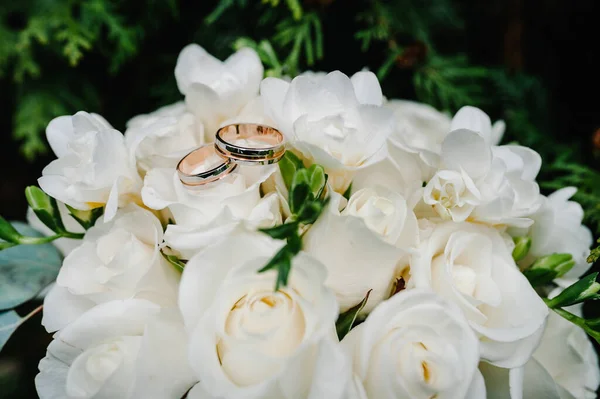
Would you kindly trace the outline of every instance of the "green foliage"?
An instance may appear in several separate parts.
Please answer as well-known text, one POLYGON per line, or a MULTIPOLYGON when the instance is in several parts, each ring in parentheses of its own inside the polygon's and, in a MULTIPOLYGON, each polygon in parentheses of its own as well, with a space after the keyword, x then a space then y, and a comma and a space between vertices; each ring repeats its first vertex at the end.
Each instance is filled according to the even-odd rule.
POLYGON ((173 268, 177 271, 181 273, 185 267, 185 261, 184 261, 180 259, 175 255, 169 254, 167 254, 161 250, 161 254, 166 261, 173 266, 173 268))
POLYGON ((533 287, 537 287, 551 283, 554 280, 561 277, 574 267, 575 263, 571 254, 561 253, 556 253, 539 258, 527 269, 523 273, 533 287))
MULTIPOLYGON (((279 0, 268 0, 256 5, 261 11, 261 17, 258 21, 259 27, 267 27, 274 26, 273 31, 269 31, 268 36, 256 39, 245 36, 238 38, 234 43, 233 48, 249 47, 256 50, 266 68, 266 76, 296 76, 304 66, 312 66, 318 60, 323 58, 323 34, 320 16, 316 11, 306 12, 298 0, 286 0, 286 7, 282 8, 279 0), (282 58, 276 54, 287 54, 282 58)), ((233 8, 237 4, 242 10, 250 6, 246 0, 221 0, 213 11, 206 19, 207 24, 213 24, 223 17, 225 12, 233 8)))
POLYGON ((0 351, 3 347, 17 328, 19 327, 21 319, 17 313, 12 310, 0 312, 0 351))
MULTIPOLYGON (((0 311, 12 309, 30 300, 55 279, 62 262, 62 257, 56 248, 50 244, 32 246, 21 246, 5 249, 0 252, 0 311)), ((21 234, 26 234, 31 237, 41 237, 41 234, 25 224, 17 222, 13 224, 21 234)))
POLYGON ((546 299, 545 301, 548 307, 565 319, 580 327, 600 344, 600 318, 587 319, 582 317, 576 316, 563 308, 588 301, 600 299, 598 293, 600 290, 600 283, 597 282, 598 273, 593 273, 584 277, 565 289, 558 295, 551 299, 546 299))
POLYGON ((484 103, 485 88, 483 79, 489 77, 489 71, 485 68, 469 65, 468 60, 464 55, 449 57, 433 56, 421 67, 415 72, 414 83, 417 95, 421 101, 431 104, 442 110, 455 110, 466 104, 476 105, 484 103))
POLYGON ((275 290, 287 285, 293 257, 299 253, 302 248, 302 241, 300 231, 304 226, 315 222, 324 209, 327 203, 325 192, 327 177, 322 167, 318 165, 312 165, 307 169, 294 154, 287 152, 279 166, 283 175, 287 175, 286 179, 290 182, 288 186, 288 199, 290 210, 292 214, 285 224, 260 230, 274 239, 286 240, 286 243, 275 255, 259 272, 265 272, 269 270, 277 270, 277 277, 275 290))
POLYGON ((340 341, 349 333, 352 328, 356 323, 359 314, 368 302, 368 299, 372 290, 369 290, 361 302, 349 309, 345 312, 340 314, 336 322, 336 330, 338 337, 340 341))
MULTIPOLYGON (((22 152, 26 158, 31 159, 48 151, 41 135, 49 120, 57 116, 92 107, 98 97, 98 89, 88 83, 85 74, 78 75, 77 87, 85 90, 74 88, 70 68, 78 68, 86 56, 99 53, 106 61, 109 73, 115 73, 136 54, 143 32, 137 21, 127 21, 122 8, 122 2, 111 2, 104 0, 27 0, 3 4, 0 10, 0 78, 11 79, 15 86, 16 105, 13 120, 13 136, 22 143, 22 152), (23 25, 11 21, 24 19, 23 25), (57 84, 66 81, 72 84, 57 84)), ((164 11, 155 7, 147 6, 148 13, 164 11)), ((171 2, 165 2, 162 7, 172 7, 171 2)))
POLYGON ((530 237, 524 236, 517 237, 512 238, 516 247, 513 249, 512 256, 516 263, 526 257, 530 249, 532 241, 530 237))
MULTIPOLYGON (((48 195, 36 186, 30 186, 25 189, 25 194, 28 204, 43 224, 56 234, 44 237, 37 233, 30 236, 26 236, 2 217, 0 215, 0 239, 5 240, 0 242, 0 251, 10 248, 17 245, 30 245, 45 244, 60 238, 66 238, 79 239, 83 238, 83 233, 76 233, 68 231, 65 229, 56 200, 48 195)), ((102 213, 103 209, 87 211, 77 211, 70 208, 73 217, 86 229, 92 226, 91 218, 95 221, 102 213)), ((31 231, 31 229, 23 229, 26 231, 31 231)))

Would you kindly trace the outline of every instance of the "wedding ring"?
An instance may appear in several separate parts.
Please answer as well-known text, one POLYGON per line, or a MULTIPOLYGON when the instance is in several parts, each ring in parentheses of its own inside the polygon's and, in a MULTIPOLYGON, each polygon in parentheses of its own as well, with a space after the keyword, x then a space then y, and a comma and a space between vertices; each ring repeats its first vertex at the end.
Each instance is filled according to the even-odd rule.
POLYGON ((284 138, 281 132, 274 128, 268 126, 256 124, 243 123, 224 126, 217 131, 215 141, 215 149, 217 153, 225 159, 230 159, 236 163, 256 165, 262 165, 275 163, 279 161, 285 152, 284 138))
POLYGON ((196 149, 189 153, 180 160, 177 166, 178 175, 182 183, 189 186, 198 186, 219 180, 234 171, 237 165, 230 160, 217 156, 214 145, 206 144, 196 149))

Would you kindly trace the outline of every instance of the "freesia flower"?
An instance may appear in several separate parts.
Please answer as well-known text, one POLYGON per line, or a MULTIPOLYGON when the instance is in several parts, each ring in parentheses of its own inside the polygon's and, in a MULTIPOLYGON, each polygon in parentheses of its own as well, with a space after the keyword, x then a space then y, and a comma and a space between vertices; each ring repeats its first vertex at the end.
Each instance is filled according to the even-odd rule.
POLYGON ((370 72, 358 72, 350 78, 337 70, 323 77, 319 76, 301 75, 288 82, 281 79, 267 78, 261 83, 261 96, 264 100, 266 112, 271 116, 280 130, 285 134, 291 145, 301 152, 308 162, 316 163, 323 166, 330 177, 330 182, 335 191, 342 193, 347 189, 355 172, 385 157, 385 143, 393 128, 393 117, 391 112, 381 106, 383 99, 381 89, 375 75, 370 72))
POLYGON ((118 208, 137 201, 141 184, 141 180, 135 167, 134 159, 128 155, 123 135, 108 124, 100 115, 79 112, 72 116, 63 116, 53 119, 47 127, 46 134, 51 147, 58 158, 45 167, 38 181, 39 185, 46 193, 60 201, 77 209, 86 210, 104 206, 105 221, 113 218, 118 208))

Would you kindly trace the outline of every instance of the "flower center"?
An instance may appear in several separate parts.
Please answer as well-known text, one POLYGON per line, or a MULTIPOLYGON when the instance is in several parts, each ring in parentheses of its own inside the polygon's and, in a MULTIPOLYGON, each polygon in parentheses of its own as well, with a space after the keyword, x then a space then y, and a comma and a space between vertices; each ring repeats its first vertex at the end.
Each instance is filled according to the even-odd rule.
POLYGON ((241 297, 233 306, 226 319, 224 329, 225 334, 217 343, 217 352, 223 368, 232 381, 241 386, 252 385, 264 380, 279 370, 279 363, 292 354, 302 342, 305 330, 305 322, 304 315, 295 297, 295 292, 282 290, 275 292, 268 290, 251 292, 241 297))

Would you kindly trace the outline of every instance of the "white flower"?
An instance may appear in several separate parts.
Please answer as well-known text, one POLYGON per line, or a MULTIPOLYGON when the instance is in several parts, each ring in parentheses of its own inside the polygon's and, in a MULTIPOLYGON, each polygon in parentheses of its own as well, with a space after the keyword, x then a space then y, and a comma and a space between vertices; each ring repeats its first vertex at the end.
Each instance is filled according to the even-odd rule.
POLYGON ((38 181, 39 185, 46 193, 60 201, 77 209, 85 210, 105 206, 105 220, 110 220, 116 212, 117 208, 135 200, 141 187, 141 180, 135 167, 134 161, 127 153, 123 135, 114 129, 99 115, 79 112, 72 116, 63 116, 53 119, 48 126, 46 132, 49 143, 58 158, 45 167, 38 181))
POLYGON ((206 52, 203 48, 196 44, 190 44, 180 52, 175 70, 175 75, 180 92, 184 95, 187 106, 205 126, 208 141, 212 140, 216 130, 223 121, 233 117, 247 104, 257 96, 260 83, 262 79, 264 70, 259 58, 254 50, 247 48, 241 49, 222 62, 206 52))
POLYGON ((575 187, 567 187, 553 193, 543 200, 543 204, 540 208, 532 217, 534 223, 531 227, 529 234, 532 240, 529 255, 534 258, 540 257, 554 253, 568 253, 572 255, 576 265, 558 281, 564 286, 570 285, 590 267, 586 260, 593 241, 591 232, 582 222, 584 213, 582 207, 578 203, 568 200, 577 192, 575 187))
POLYGON ((397 278, 401 277, 401 272, 397 267, 401 259, 406 257, 408 249, 418 244, 418 229, 415 215, 408 207, 403 197, 387 189, 380 187, 376 189, 364 189, 353 194, 344 210, 340 212, 338 208, 342 198, 339 194, 333 193, 328 207, 304 236, 304 249, 324 264, 328 272, 326 284, 334 291, 340 304, 341 311, 345 311, 361 302, 369 290, 373 290, 363 311, 368 312, 390 295, 397 278))
POLYGON ((504 239, 497 230, 483 225, 464 223, 445 222, 437 225, 429 233, 429 237, 421 243, 417 253, 411 258, 409 286, 430 287, 442 297, 459 305, 481 342, 481 358, 501 367, 518 367, 525 364, 539 343, 548 311, 547 307, 516 266, 504 239))
POLYGON ((541 156, 530 149, 518 146, 491 146, 495 139, 489 117, 480 110, 472 107, 463 107, 452 120, 452 130, 442 142, 438 169, 426 186, 423 199, 424 203, 429 205, 444 219, 451 219, 455 221, 475 220, 494 225, 511 225, 521 227, 531 226, 532 221, 528 217, 536 211, 540 204, 539 188, 535 180, 541 165, 541 156))
POLYGON ((186 361, 185 354, 187 338, 179 315, 160 309, 159 305, 140 299, 111 301, 100 305, 88 311, 70 325, 56 334, 39 366, 40 371, 35 380, 37 391, 41 399, 97 399, 180 398, 196 381, 186 361))
MULTIPOLYGON (((582 329, 553 312, 550 312, 547 324, 539 346, 525 366, 510 370, 497 368, 483 362, 480 367, 483 373, 488 391, 488 399, 517 399, 526 398, 563 399, 596 399, 596 391, 600 384, 600 371, 598 367, 598 356, 588 336, 582 329)), ((567 308, 571 312, 581 317, 581 304, 567 308)))
POLYGON ((487 391, 487 399, 527 399, 531 398, 556 399, 574 399, 570 396, 563 398, 560 397, 556 385, 552 378, 540 363, 532 357, 524 366, 516 368, 508 369, 497 367, 485 362, 481 362, 479 368, 484 378, 487 391))
POLYGON ((436 398, 441 399, 469 398, 476 399, 485 398, 486 392, 482 377, 477 368, 479 360, 478 341, 458 307, 444 301, 436 295, 426 290, 408 289, 400 292, 376 307, 365 322, 352 329, 342 342, 344 349, 353 357, 353 369, 365 388, 367 397, 381 399, 405 398, 424 399, 436 398))
POLYGON ((438 214, 444 219, 451 219, 455 221, 463 221, 467 219, 475 208, 480 202, 481 194, 470 177, 464 171, 442 170, 433 176, 425 188, 424 193, 424 202, 428 205, 432 205, 438 214))
POLYGON ((423 196, 423 183, 431 179, 434 170, 423 162, 418 154, 408 152, 397 145, 390 141, 387 146, 387 154, 384 159, 357 172, 352 182, 352 192, 365 188, 371 188, 377 186, 381 186, 386 187, 402 195, 407 201, 409 208, 413 209, 421 200, 423 196))
POLYGON ((293 259, 287 287, 274 291, 276 272, 272 270, 264 273, 259 273, 281 246, 281 242, 257 232, 239 232, 199 253, 186 264, 180 286, 179 305, 190 336, 189 358, 203 389, 213 397, 235 398, 342 398, 350 378, 350 362, 339 347, 334 326, 338 313, 338 306, 332 292, 324 286, 325 272, 323 265, 303 252, 293 259))
POLYGON ((383 99, 380 86, 374 74, 370 72, 358 72, 351 79, 337 70, 325 76, 298 76, 289 83, 281 79, 267 78, 261 83, 261 95, 265 102, 265 108, 293 146, 303 154, 309 161, 322 165, 330 176, 330 182, 335 190, 341 193, 345 191, 349 184, 355 171, 371 164, 385 156, 385 147, 386 141, 393 128, 393 116, 391 111, 381 106, 383 99))
POLYGON ((135 207, 120 210, 115 219, 107 223, 98 223, 87 232, 80 246, 73 250, 64 260, 55 285, 45 298, 42 324, 51 332, 63 328, 93 306, 115 299, 144 298, 165 306, 174 306, 176 302, 178 273, 160 255, 158 246, 162 241, 162 227, 157 218, 148 211, 135 207))
POLYGON ((541 197, 538 184, 535 179, 540 169, 542 160, 538 153, 526 147, 514 145, 505 145, 491 148, 493 156, 492 167, 481 188, 482 193, 487 200, 485 205, 478 207, 473 214, 473 218, 492 224, 506 224, 521 227, 531 226, 532 221, 530 216, 538 210, 541 204, 541 197))
MULTIPOLYGON (((556 383, 561 399, 596 399, 596 391, 600 385, 600 372, 598 362, 598 356, 587 334, 582 329, 553 312, 550 312, 547 325, 540 344, 533 356, 550 375, 556 383)), ((572 313, 581 316, 581 305, 567 308, 572 313)))
POLYGON ((229 208, 225 208, 211 220, 204 224, 192 226, 173 224, 168 224, 164 238, 165 242, 172 250, 177 251, 180 256, 186 259, 190 259, 194 255, 201 250, 221 239, 226 238, 235 231, 240 229, 247 228, 255 229, 273 227, 282 223, 282 216, 280 210, 280 198, 274 193, 261 198, 256 205, 244 219, 234 216, 229 208))
POLYGON ((204 134, 203 125, 197 122, 193 114, 187 111, 184 103, 180 102, 161 108, 147 115, 138 115, 127 122, 127 129, 125 133, 125 141, 130 151, 134 153, 138 168, 144 173, 153 168, 174 168, 183 156, 204 143, 204 134))
POLYGON ((390 137, 390 141, 396 144, 407 152, 419 154, 420 158, 430 166, 435 166, 439 161, 439 155, 441 151, 441 144, 450 130, 451 122, 451 118, 445 113, 439 111, 427 104, 410 101, 400 100, 390 100, 383 105, 394 111, 396 126, 393 133, 390 137))
MULTIPOLYGON (((145 205, 152 209, 159 210, 167 209, 178 226, 194 227, 209 226, 226 208, 230 212, 234 219, 253 220, 254 224, 263 226, 280 219, 277 214, 271 214, 270 199, 261 198, 260 186, 276 169, 277 165, 260 167, 248 166, 238 166, 236 171, 215 182, 201 186, 191 187, 182 184, 175 169, 166 169, 162 168, 154 169, 145 176, 142 197, 145 205)), ((216 154, 214 162, 223 162, 216 154)), ((211 165, 211 159, 206 162, 211 165)))
MULTIPOLYGON (((61 219, 67 231, 77 233, 81 233, 85 232, 84 228, 71 216, 65 205, 61 202, 57 201, 57 203, 61 219)), ((46 236, 52 236, 57 234, 42 223, 32 209, 28 207, 26 218, 29 225, 46 236)), ((60 238, 52 242, 59 250, 63 256, 67 256, 71 251, 80 245, 82 240, 78 239, 64 238, 60 238)))

